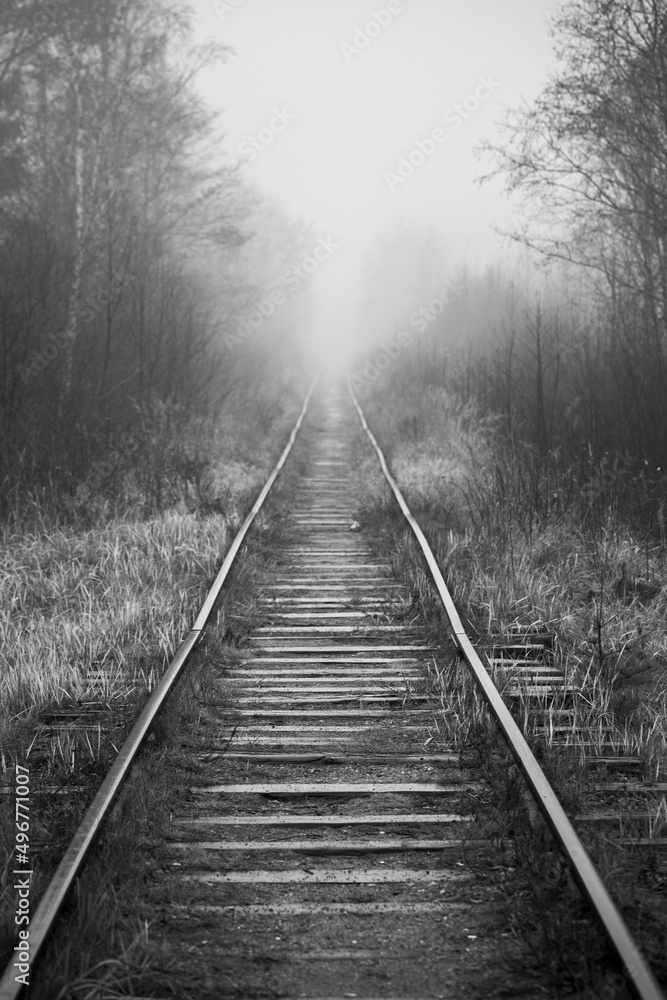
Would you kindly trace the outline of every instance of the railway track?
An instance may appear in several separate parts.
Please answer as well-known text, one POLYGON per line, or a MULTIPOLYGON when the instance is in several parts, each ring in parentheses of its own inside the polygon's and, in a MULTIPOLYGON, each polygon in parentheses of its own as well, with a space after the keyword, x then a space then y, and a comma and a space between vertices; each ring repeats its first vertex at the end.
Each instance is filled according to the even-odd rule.
MULTIPOLYGON (((287 540, 259 585, 260 618, 226 674, 227 702, 218 709, 220 744, 199 751, 193 780, 172 821, 167 848, 170 863, 147 892, 165 948, 179 950, 181 971, 191 996, 478 997, 504 985, 506 996, 543 997, 546 989, 538 977, 508 971, 501 958, 509 943, 493 885, 476 872, 472 859, 487 846, 471 837, 471 808, 480 787, 444 735, 442 703, 434 696, 433 673, 443 655, 387 562, 372 555, 354 519, 353 486, 343 427, 345 397, 328 393, 308 466, 284 531, 287 540)), ((490 676, 503 677, 510 698, 567 696, 567 685, 553 658, 551 636, 528 634, 493 641, 484 663, 466 635, 433 556, 398 491, 378 449, 378 459, 418 540, 450 620, 454 642, 469 664, 536 801, 603 928, 635 997, 658 1000, 662 995, 490 676)), ((288 454, 290 444, 229 553, 206 604, 120 754, 31 923, 32 955, 37 955, 150 726, 200 636, 243 539, 288 454)), ((0 984, 1 1000, 20 994, 10 967, 0 984)), ((568 732, 568 706, 559 708, 556 723, 568 732)), ((353 397, 371 444, 377 446, 353 397)))

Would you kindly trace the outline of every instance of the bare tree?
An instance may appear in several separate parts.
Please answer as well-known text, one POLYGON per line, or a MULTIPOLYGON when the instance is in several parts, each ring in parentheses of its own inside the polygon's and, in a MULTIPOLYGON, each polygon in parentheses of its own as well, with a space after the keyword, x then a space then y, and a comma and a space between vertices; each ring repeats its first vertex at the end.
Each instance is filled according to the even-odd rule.
POLYGON ((552 32, 563 68, 552 77, 535 103, 512 112, 503 125, 503 144, 484 147, 497 158, 497 173, 505 174, 510 190, 521 193, 528 228, 516 230, 513 235, 551 257, 560 257, 597 269, 605 275, 623 276, 627 286, 646 292, 658 292, 664 270, 664 239, 667 234, 667 199, 664 192, 667 175, 667 8, 662 0, 570 0, 555 15, 552 32))
POLYGON ((237 253, 245 238, 242 228, 247 202, 237 170, 221 155, 218 122, 191 86, 200 68, 227 55, 223 46, 188 49, 188 18, 178 6, 158 0, 72 0, 66 5, 49 5, 48 14, 28 20, 22 0, 2 0, 4 31, 0 38, 0 412, 4 433, 0 454, 13 469, 10 452, 28 455, 36 468, 74 469, 136 416, 131 401, 166 400, 184 408, 203 408, 216 394, 216 329, 209 306, 202 306, 194 259, 197 253, 237 253))
POLYGON ((504 123, 502 143, 485 147, 497 163, 492 175, 504 174, 509 190, 522 198, 523 221, 510 235, 548 257, 573 262, 588 270, 604 293, 604 359, 618 404, 624 409, 634 448, 662 457, 667 446, 664 384, 667 376, 667 5, 664 0, 569 0, 558 11, 551 26, 560 65, 533 105, 512 111, 504 123))

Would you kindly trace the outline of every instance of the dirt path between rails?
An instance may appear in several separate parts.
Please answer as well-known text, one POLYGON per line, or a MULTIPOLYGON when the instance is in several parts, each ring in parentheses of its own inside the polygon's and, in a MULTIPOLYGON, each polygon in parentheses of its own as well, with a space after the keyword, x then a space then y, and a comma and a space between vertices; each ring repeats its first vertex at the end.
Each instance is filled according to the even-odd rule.
POLYGON ((151 921, 153 995, 204 998, 266 996, 499 998, 556 996, 543 974, 507 924, 502 885, 506 873, 490 866, 498 851, 471 839, 469 814, 477 786, 476 776, 464 771, 437 726, 442 707, 432 702, 425 662, 443 653, 428 646, 425 627, 410 607, 410 597, 384 564, 372 560, 361 532, 353 528, 354 505, 340 399, 330 396, 309 417, 315 442, 284 533, 287 539, 260 583, 260 614, 233 664, 220 663, 228 693, 227 703, 200 733, 201 747, 173 773, 182 786, 170 829, 164 872, 151 886, 144 902, 151 921))

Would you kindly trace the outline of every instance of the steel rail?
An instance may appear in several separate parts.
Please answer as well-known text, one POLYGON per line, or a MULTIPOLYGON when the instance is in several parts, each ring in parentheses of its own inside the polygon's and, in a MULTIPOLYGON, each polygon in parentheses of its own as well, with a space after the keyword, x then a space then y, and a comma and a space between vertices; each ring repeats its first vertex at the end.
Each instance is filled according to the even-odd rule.
POLYGON ((348 390, 362 425, 377 455, 384 475, 420 547, 451 625, 455 642, 472 671, 483 696, 500 727, 508 746, 524 776, 530 791, 567 862, 575 880, 601 926, 621 967, 623 975, 634 996, 640 1000, 665 1000, 664 995, 563 808, 465 631, 433 552, 390 472, 383 453, 367 423, 348 376, 348 390))
MULTIPOLYGON (((31 975, 66 898, 85 861, 115 798, 127 775, 148 732, 201 635, 235 559, 249 529, 288 457, 306 413, 311 396, 317 382, 317 377, 310 386, 299 415, 280 458, 235 537, 227 553, 192 627, 179 647, 145 705, 83 818, 27 927, 29 933, 30 975, 31 975)), ((26 987, 21 983, 17 983, 13 956, 0 979, 0 1000, 16 1000, 26 987)))

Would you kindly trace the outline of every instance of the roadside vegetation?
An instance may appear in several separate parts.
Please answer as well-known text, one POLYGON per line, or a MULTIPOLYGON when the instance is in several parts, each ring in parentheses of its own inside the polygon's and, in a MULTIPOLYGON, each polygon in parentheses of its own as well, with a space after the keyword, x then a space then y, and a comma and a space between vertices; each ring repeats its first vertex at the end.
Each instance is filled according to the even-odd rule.
POLYGON ((3 570, 0 582, 0 638, 4 671, 0 676, 0 700, 5 723, 68 697, 79 701, 87 695, 88 673, 100 670, 147 681, 156 656, 163 661, 183 633, 199 597, 265 479, 288 434, 298 405, 296 393, 260 413, 236 412, 223 433, 211 423, 198 429, 200 438, 188 453, 188 442, 170 439, 168 427, 138 445, 142 455, 118 455, 105 489, 83 480, 58 512, 35 508, 24 518, 22 531, 13 518, 0 531, 3 570))
MULTIPOLYGON (((162 478, 165 508, 146 510, 138 498, 133 507, 120 502, 124 492, 143 498, 138 480, 147 470, 130 465, 109 504, 119 508, 109 516, 103 495, 95 493, 93 509, 79 500, 77 510, 67 509, 60 518, 43 510, 27 533, 8 523, 3 528, 0 630, 2 652, 0 736, 2 784, 12 786, 16 763, 29 768, 32 794, 31 851, 36 872, 31 888, 35 901, 140 710, 188 629, 229 545, 283 447, 300 404, 295 393, 275 402, 271 426, 266 426, 258 412, 248 427, 238 411, 236 425, 227 422, 228 437, 210 432, 197 490, 178 468, 162 478), (68 785, 80 790, 67 795, 68 785)), ((13 905, 14 801, 6 794, 0 804, 0 898, 3 904, 2 959, 14 936, 13 905)), ((107 857, 108 873, 86 876, 96 885, 82 915, 92 958, 100 953, 97 938, 106 938, 105 924, 98 921, 92 901, 104 883, 110 922, 115 922, 113 880, 120 877, 107 857)), ((143 813, 156 798, 164 779, 159 779, 143 804, 134 803, 130 811, 143 813)), ((170 726, 166 717, 159 724, 168 734, 170 726)), ((110 839, 104 851, 118 852, 110 839)), ((140 846, 129 852, 141 856, 140 846)))
MULTIPOLYGON (((233 694, 227 674, 258 615, 256 580, 282 547, 285 511, 302 466, 299 442, 255 522, 243 557, 234 568, 204 635, 155 722, 93 850, 30 986, 34 998, 65 997, 106 1000, 112 997, 171 995, 183 990, 183 957, 163 945, 159 917, 146 901, 145 886, 173 859, 166 846, 172 810, 178 810, 194 773, 205 766, 196 755, 209 750, 224 752, 232 732, 220 723, 220 707, 233 705, 233 694)), ((108 529, 127 558, 127 533, 142 530, 154 551, 155 561, 140 564, 148 582, 152 568, 160 577, 151 599, 163 606, 153 622, 135 623, 127 635, 144 640, 136 643, 135 675, 142 681, 134 695, 121 686, 124 702, 115 709, 111 700, 107 705, 109 717, 99 740, 93 735, 89 746, 79 732, 76 736, 77 757, 58 751, 45 760, 41 745, 26 750, 25 739, 15 757, 29 764, 35 788, 73 785, 94 791, 147 695, 146 672, 152 667, 156 679, 173 651, 164 624, 172 622, 176 639, 183 634, 240 521, 264 481, 294 421, 291 413, 279 417, 273 430, 252 452, 252 434, 245 437, 248 454, 238 468, 246 471, 234 485, 234 502, 227 505, 226 513, 172 512, 145 521, 112 523, 108 529), (180 604, 176 615, 167 604, 175 589, 180 604), (191 583, 186 596, 184 581, 191 583)), ((52 795, 37 799, 32 841, 39 860, 33 886, 35 900, 79 823, 82 798, 52 795)), ((9 913, 0 933, 0 961, 8 955, 14 935, 9 913)), ((12 844, 12 816, 2 816, 3 854, 12 844)), ((4 900, 13 902, 11 884, 3 877, 4 900)), ((60 735, 58 746, 71 750, 75 743, 60 735)), ((34 734, 34 715, 25 730, 34 734)), ((145 553, 129 558, 136 566, 145 553)))
MULTIPOLYGON (((667 567, 662 536, 650 530, 662 499, 647 488, 639 504, 633 470, 621 470, 613 484, 603 475, 607 460, 589 461, 578 468, 559 466, 556 456, 538 461, 533 450, 508 441, 496 416, 483 416, 473 400, 462 401, 453 390, 409 375, 396 365, 375 388, 359 392, 360 403, 413 512, 429 539, 471 637, 483 648, 526 629, 556 633, 556 662, 577 694, 555 699, 552 710, 571 706, 573 713, 564 717, 529 699, 510 703, 542 765, 571 817, 604 810, 592 794, 591 785, 607 777, 664 782, 667 771, 667 645, 665 629, 667 567), (616 753, 641 761, 618 774, 588 767, 591 758, 616 753)), ((526 935, 562 989, 575 993, 605 986, 600 974, 606 946, 588 918, 522 785, 522 781, 467 671, 453 652, 448 668, 433 671, 433 684, 446 702, 458 705, 448 731, 467 763, 488 776, 488 791, 478 804, 479 832, 497 838, 500 862, 518 868, 508 893, 509 917, 516 931, 526 935), (572 958, 582 937, 589 942, 580 961, 572 958), (508 839, 516 845, 510 861, 505 853, 508 839)), ((651 964, 665 980, 664 870, 657 853, 637 853, 594 825, 580 824, 580 831, 651 964)), ((371 465, 375 461, 360 438, 358 454, 366 489, 360 513, 361 523, 374 529, 378 545, 393 552, 395 566, 424 608, 439 640, 449 646, 446 622, 419 555, 371 465)), ((625 822, 620 834, 630 841, 649 835, 663 842, 667 825, 663 797, 646 823, 625 822)), ((646 811, 642 800, 629 799, 613 805, 616 811, 646 811)))

